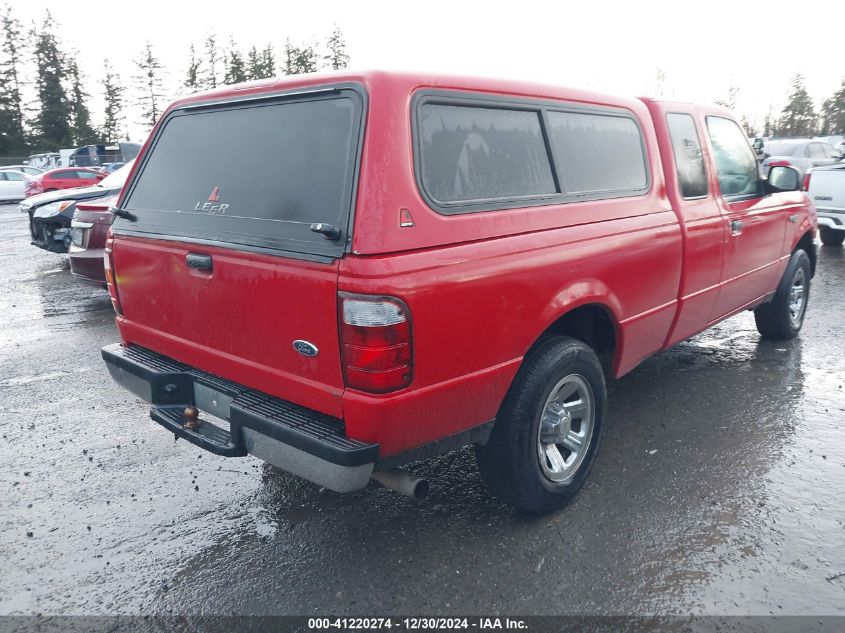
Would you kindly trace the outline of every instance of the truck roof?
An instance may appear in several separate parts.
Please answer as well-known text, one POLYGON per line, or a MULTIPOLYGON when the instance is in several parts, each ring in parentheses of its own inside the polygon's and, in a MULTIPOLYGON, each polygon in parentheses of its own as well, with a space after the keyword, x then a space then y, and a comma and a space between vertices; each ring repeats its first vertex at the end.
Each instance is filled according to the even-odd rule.
POLYGON ((221 100, 302 87, 308 87, 331 83, 357 82, 369 87, 388 85, 401 86, 409 91, 422 87, 462 90, 539 98, 562 99, 569 101, 611 104, 638 110, 640 100, 634 97, 609 94, 565 86, 487 77, 474 77, 422 72, 402 72, 375 70, 359 71, 337 71, 263 79, 218 88, 196 93, 174 102, 173 107, 199 102, 221 100))

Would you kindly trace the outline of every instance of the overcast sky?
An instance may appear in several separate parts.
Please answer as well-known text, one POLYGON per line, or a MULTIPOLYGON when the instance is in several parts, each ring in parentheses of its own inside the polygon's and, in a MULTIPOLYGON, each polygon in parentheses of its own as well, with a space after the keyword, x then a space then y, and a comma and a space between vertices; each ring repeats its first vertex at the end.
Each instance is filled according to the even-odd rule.
POLYGON ((14 13, 27 24, 41 20, 48 8, 59 26, 58 33, 66 50, 77 49, 81 69, 87 74, 96 122, 100 122, 102 60, 107 57, 127 82, 134 71, 134 62, 147 39, 170 72, 171 85, 184 80, 190 42, 199 45, 213 31, 223 44, 232 36, 242 49, 271 42, 280 50, 287 36, 294 42, 326 37, 336 23, 344 31, 353 68, 403 69, 516 78, 624 94, 656 94, 658 69, 664 74, 663 96, 687 100, 725 99, 731 85, 739 86, 738 111, 761 123, 770 106, 777 112, 782 105, 793 74, 802 73, 817 106, 840 86, 845 74, 845 0, 802 1, 720 0, 659 2, 610 0, 477 2, 425 0, 419 2, 302 0, 296 2, 243 0, 191 2, 150 0, 133 2, 85 3, 50 0, 13 0, 14 13))

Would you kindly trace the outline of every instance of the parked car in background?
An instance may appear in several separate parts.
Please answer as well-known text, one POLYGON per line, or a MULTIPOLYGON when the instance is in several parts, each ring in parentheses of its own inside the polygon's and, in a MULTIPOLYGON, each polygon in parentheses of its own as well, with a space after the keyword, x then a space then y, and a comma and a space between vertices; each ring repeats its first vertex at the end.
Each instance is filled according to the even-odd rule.
POLYGON ((817 209, 821 240, 824 245, 833 246, 841 246, 845 240, 845 162, 840 164, 812 169, 805 178, 804 187, 808 192, 817 209))
POLYGON ((27 165, 11 165, 0 167, 0 171, 13 170, 22 173, 31 178, 39 176, 45 172, 45 170, 40 168, 27 165))
POLYGON ((841 160, 841 154, 830 144, 810 139, 780 139, 767 142, 764 149, 765 158, 762 162, 763 174, 767 175, 770 167, 775 165, 784 166, 790 166, 798 169, 802 176, 811 168, 833 164, 841 160))
POLYGON ((726 108, 611 96, 576 89, 492 80, 375 72, 303 76, 240 89, 232 86, 184 98, 165 111, 119 200, 105 250, 106 280, 122 342, 101 350, 109 372, 118 383, 151 404, 150 417, 175 435, 221 456, 255 456, 339 493, 364 488, 371 478, 413 495, 420 483, 397 467, 474 443, 481 476, 494 495, 528 512, 547 513, 568 503, 584 483, 597 454, 607 407, 605 372, 619 378, 649 357, 742 310, 754 310, 758 331, 768 339, 793 339, 802 328, 815 262, 815 212, 793 167, 773 167, 765 180, 743 130, 726 108))
POLYGON ((72 167, 66 168, 53 169, 31 179, 26 190, 26 197, 48 192, 79 187, 90 187, 105 178, 106 174, 92 169, 72 167))
POLYGON ((815 140, 826 143, 832 146, 841 154, 845 157, 845 135, 832 135, 828 136, 815 137, 813 140, 815 140))
POLYGON ((105 287, 106 282, 103 257, 108 231, 115 216, 109 211, 117 202, 117 195, 93 200, 80 201, 76 206, 71 226, 71 241, 68 252, 72 274, 81 280, 105 287))
POLYGON ((26 175, 18 171, 10 169, 8 170, 0 170, 0 202, 17 202, 23 200, 26 196, 26 190, 30 180, 26 175))
POLYGON ((105 163, 98 168, 97 170, 107 174, 112 173, 121 167, 126 163, 123 162, 115 162, 111 163, 105 163))
POLYGON ((109 176, 104 176, 95 186, 53 191, 26 198, 19 206, 19 210, 29 215, 32 244, 49 251, 62 253, 67 251, 71 242, 70 228, 77 202, 102 198, 119 193, 131 169, 132 160, 122 168, 109 176))

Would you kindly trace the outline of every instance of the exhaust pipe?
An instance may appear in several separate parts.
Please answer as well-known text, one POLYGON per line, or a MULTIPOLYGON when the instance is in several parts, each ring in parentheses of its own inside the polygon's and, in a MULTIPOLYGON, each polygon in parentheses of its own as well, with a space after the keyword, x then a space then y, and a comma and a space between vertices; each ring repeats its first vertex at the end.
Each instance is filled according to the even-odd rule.
POLYGON ((430 486, 426 480, 414 476, 404 470, 395 468, 384 471, 378 471, 373 473, 372 478, 376 480, 389 489, 417 500, 424 498, 427 494, 430 486))

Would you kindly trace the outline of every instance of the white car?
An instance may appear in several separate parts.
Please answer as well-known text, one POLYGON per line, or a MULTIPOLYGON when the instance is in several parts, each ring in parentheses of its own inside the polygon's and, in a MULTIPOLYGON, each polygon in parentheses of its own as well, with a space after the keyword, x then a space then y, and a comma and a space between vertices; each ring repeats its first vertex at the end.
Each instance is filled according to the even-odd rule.
POLYGON ((0 170, 0 202, 15 202, 23 200, 26 196, 25 192, 27 183, 29 179, 26 175, 18 171, 10 169, 0 170))
POLYGON ((12 170, 20 172, 28 176, 29 177, 34 178, 44 173, 46 170, 28 165, 10 165, 0 167, 0 171, 12 170))
POLYGON ((836 165, 812 169, 808 174, 809 182, 808 193, 817 210, 821 241, 824 245, 833 246, 841 246, 845 240, 845 162, 836 165))

